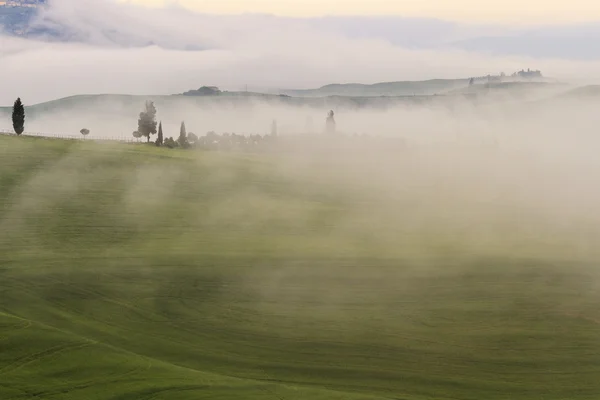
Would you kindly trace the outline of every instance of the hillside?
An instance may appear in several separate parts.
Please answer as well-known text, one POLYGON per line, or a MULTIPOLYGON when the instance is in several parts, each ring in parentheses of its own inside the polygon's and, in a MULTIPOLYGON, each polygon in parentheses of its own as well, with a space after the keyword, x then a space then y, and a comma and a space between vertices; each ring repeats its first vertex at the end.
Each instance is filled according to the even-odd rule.
MULTIPOLYGON (((211 131, 247 134, 268 132, 273 120, 278 120, 281 133, 298 133, 322 129, 322 124, 328 110, 335 110, 341 131, 352 133, 367 133, 373 131, 373 121, 392 120, 392 112, 405 120, 428 110, 451 110, 470 108, 484 112, 490 109, 504 112, 507 118, 522 108, 523 102, 551 99, 558 93, 567 92, 568 86, 551 83, 501 83, 503 84, 476 85, 451 91, 444 95, 428 96, 361 96, 294 97, 270 94, 226 92, 216 95, 91 95, 78 95, 32 105, 25 100, 27 118, 26 131, 65 135, 79 135, 81 128, 91 129, 93 136, 114 137, 129 137, 137 127, 137 117, 147 100, 154 101, 158 111, 157 118, 163 122, 168 135, 176 135, 182 121, 186 121, 192 132, 202 134, 211 131)), ((12 107, 0 107, 0 130, 11 130, 10 116, 12 107)), ((392 133, 394 126, 389 125, 379 127, 381 133, 392 133)))
MULTIPOLYGON (((371 97, 329 96, 325 98, 307 98, 255 93, 235 93, 229 92, 216 96, 164 95, 117 95, 109 94, 87 95, 77 95, 28 106, 28 111, 34 115, 57 112, 72 108, 89 109, 101 104, 112 104, 115 110, 133 106, 137 107, 145 101, 150 100, 167 107, 187 105, 192 107, 211 106, 247 106, 258 102, 270 104, 320 108, 327 107, 347 107, 351 108, 387 106, 398 104, 403 104, 419 103, 425 101, 443 101, 433 96, 404 96, 375 98, 371 97)), ((11 110, 10 106, 0 107, 0 113, 8 114, 11 110)))
MULTIPOLYGON (((353 113, 358 110, 378 110, 382 112, 388 108, 396 106, 410 107, 424 105, 448 104, 447 100, 439 96, 380 97, 376 98, 360 97, 297 98, 276 95, 252 94, 236 95, 230 93, 226 95, 212 96, 193 96, 175 95, 171 96, 95 95, 79 95, 38 104, 29 105, 25 99, 27 122, 26 129, 30 132, 59 133, 77 134, 83 128, 89 128, 94 133, 100 133, 106 136, 130 136, 137 126, 137 117, 147 100, 154 101, 158 111, 158 118, 164 122, 172 125, 172 130, 178 129, 181 121, 187 121, 194 132, 205 133, 212 130, 242 133, 264 132, 268 130, 273 119, 280 119, 282 124, 289 124, 291 129, 303 129, 307 118, 312 118, 316 125, 325 117, 328 110, 333 109, 340 112, 353 113)), ((12 107, 0 107, 0 129, 11 129, 10 115, 12 107)))
MULTIPOLYGON (((476 241, 482 234, 456 229, 471 218, 481 220, 482 202, 448 195, 465 182, 450 178, 437 185, 437 173, 415 176, 420 160, 415 155, 372 161, 328 156, 284 160, 274 157, 176 151, 141 145, 110 145, 0 136, 0 397, 4 399, 105 400, 172 399, 408 399, 591 399, 600 392, 600 317, 597 312, 596 267, 588 267, 577 236, 559 234, 554 228, 529 225, 529 230, 519 230, 524 216, 506 217, 494 241, 476 241), (393 167, 411 191, 390 185, 384 174, 393 167), (438 207, 435 199, 444 199, 446 207, 438 207), (539 227, 535 240, 528 232, 539 227), (460 222, 449 217, 460 214, 460 222)), ((496 155, 481 154, 488 164, 496 155)), ((502 184, 491 179, 490 188, 502 184)))
POLYGON ((281 93, 292 96, 305 97, 346 96, 353 96, 357 97, 368 96, 403 96, 444 94, 444 92, 466 86, 468 83, 468 79, 434 79, 423 81, 409 81, 391 82, 371 84, 330 84, 317 89, 299 90, 282 90, 281 93))
POLYGON ((571 86, 565 83, 551 82, 493 82, 491 83, 477 84, 449 91, 448 96, 467 96, 479 98, 485 98, 489 100, 515 100, 526 101, 550 99, 569 90, 571 86))
MULTIPOLYGON (((108 111, 120 114, 132 115, 137 113, 139 108, 146 100, 150 100, 167 109, 209 107, 227 108, 245 107, 260 103, 275 106, 305 107, 322 110, 330 108, 354 109, 373 108, 385 108, 403 105, 434 105, 451 106, 458 101, 473 99, 473 95, 483 95, 497 93, 511 94, 516 98, 547 93, 565 89, 565 85, 550 83, 509 82, 459 87, 450 91, 451 82, 464 82, 461 80, 451 81, 433 80, 428 88, 439 87, 434 82, 447 82, 446 93, 442 95, 411 94, 394 94, 384 95, 375 93, 387 84, 370 85, 352 85, 348 87, 357 87, 356 91, 363 95, 353 94, 353 89, 346 90, 346 85, 332 85, 325 87, 328 94, 322 91, 323 97, 315 94, 322 89, 314 91, 298 91, 295 96, 246 92, 223 92, 217 95, 194 95, 189 93, 176 95, 116 95, 110 94, 78 95, 27 106, 28 115, 33 118, 74 110, 76 111, 95 110, 100 113, 108 111), (362 87, 372 88, 363 92, 362 87), (368 93, 372 89, 372 96, 368 93)), ((426 86, 421 86, 424 82, 406 82, 397 84, 403 87, 412 87, 421 92, 429 92, 426 86)), ((9 115, 11 111, 11 106, 0 107, 0 114, 9 115)))

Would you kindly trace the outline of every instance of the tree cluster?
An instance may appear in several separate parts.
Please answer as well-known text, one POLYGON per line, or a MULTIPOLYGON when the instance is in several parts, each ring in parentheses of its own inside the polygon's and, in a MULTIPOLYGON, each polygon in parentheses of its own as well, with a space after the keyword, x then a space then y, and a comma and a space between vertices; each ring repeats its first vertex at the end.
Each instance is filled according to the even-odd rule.
MULTIPOLYGON (((138 129, 133 132, 133 136, 138 139, 144 137, 150 142, 151 135, 158 133, 157 139, 154 143, 157 147, 178 148, 188 149, 189 148, 200 148, 208 150, 218 149, 222 150, 241 149, 239 150, 255 149, 262 144, 267 143, 272 143, 278 136, 278 127, 276 119, 272 121, 270 135, 263 135, 253 134, 249 136, 225 133, 220 135, 214 132, 208 132, 206 135, 199 137, 193 133, 187 133, 185 122, 181 123, 179 135, 176 140, 172 137, 165 137, 163 131, 162 122, 157 123, 156 118, 157 111, 153 102, 149 101, 145 103, 145 109, 140 113, 138 121, 138 129)), ((334 111, 330 110, 327 115, 325 131, 330 134, 336 133, 336 123, 334 117, 334 111)))
MULTIPOLYGON (((244 149, 256 147, 260 143, 266 140, 269 136, 253 135, 247 136, 226 133, 219 135, 214 132, 209 132, 205 136, 199 137, 190 131, 188 134, 185 122, 181 123, 179 135, 176 140, 172 137, 165 137, 163 129, 162 122, 157 123, 156 118, 157 111, 153 102, 149 101, 145 105, 145 109, 140 113, 138 121, 138 129, 132 133, 135 138, 146 138, 149 143, 151 135, 157 134, 157 138, 154 143, 157 147, 178 148, 186 149, 190 148, 217 149, 227 150, 230 149, 244 149)), ((270 137, 277 137, 277 122, 273 120, 270 137)), ((86 128, 80 132, 85 135, 84 131, 90 132, 86 128)))

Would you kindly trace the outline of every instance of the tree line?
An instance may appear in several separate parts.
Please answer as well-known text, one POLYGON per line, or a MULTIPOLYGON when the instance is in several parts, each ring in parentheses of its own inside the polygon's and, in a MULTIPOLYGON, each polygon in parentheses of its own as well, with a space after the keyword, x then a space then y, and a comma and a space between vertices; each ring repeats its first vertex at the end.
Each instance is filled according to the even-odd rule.
MULTIPOLYGON (((176 139, 172 137, 165 137, 163 130, 162 122, 156 122, 157 111, 153 102, 148 101, 139 116, 137 123, 137 130, 133 132, 133 136, 138 139, 145 138, 147 143, 158 147, 207 150, 227 151, 269 152, 270 151, 283 152, 307 149, 338 150, 345 149, 359 149, 363 152, 370 149, 377 150, 397 151, 405 148, 406 144, 402 138, 380 138, 364 134, 359 134, 348 135, 336 132, 336 124, 333 111, 329 111, 325 123, 325 129, 326 135, 310 135, 310 134, 278 136, 277 120, 273 120, 270 133, 262 135, 258 134, 240 135, 233 133, 218 133, 211 131, 200 137, 191 132, 187 132, 185 121, 181 123, 179 135, 176 139), (153 135, 157 135, 155 140, 151 141, 153 135)), ((25 130, 25 109, 20 98, 14 102, 12 117, 14 131, 20 136, 25 130)), ((84 128, 79 132, 85 137, 90 134, 90 130, 84 128)))
MULTIPOLYGON (((178 148, 186 149, 191 148, 216 149, 226 150, 236 148, 254 148, 259 145, 265 143, 272 143, 278 134, 277 121, 273 120, 270 134, 263 135, 253 134, 249 136, 225 133, 223 134, 218 134, 212 131, 203 136, 199 137, 191 132, 187 133, 185 122, 181 123, 179 135, 176 140, 172 137, 165 138, 162 127, 162 122, 157 122, 156 118, 157 110, 152 101, 146 101, 144 110, 139 114, 137 130, 133 132, 133 136, 138 139, 145 138, 150 144, 152 135, 157 135, 157 139, 153 142, 157 147, 178 148)), ((333 111, 329 111, 326 121, 326 133, 335 133, 336 125, 333 111)))
POLYGON ((273 120, 270 133, 262 135, 258 134, 242 135, 234 133, 218 133, 211 131, 202 136, 187 131, 185 122, 181 123, 178 137, 165 137, 161 121, 156 121, 157 110, 153 102, 147 101, 143 111, 139 114, 137 130, 133 132, 133 136, 138 139, 145 138, 148 144, 160 147, 214 151, 272 152, 319 151, 356 151, 362 153, 366 151, 387 152, 395 153, 406 149, 406 142, 401 138, 390 138, 378 137, 365 134, 355 134, 349 135, 336 131, 336 123, 333 110, 328 112, 325 122, 325 134, 307 134, 278 136, 277 120, 273 120), (153 135, 157 135, 153 141, 153 135))
POLYGON ((188 134, 185 126, 185 122, 182 122, 179 136, 176 141, 171 137, 165 139, 164 136, 162 126, 162 122, 158 123, 156 120, 156 115, 157 111, 153 102, 147 101, 145 105, 145 110, 139 114, 138 125, 137 130, 133 132, 133 136, 138 139, 143 137, 146 138, 149 144, 151 136, 157 134, 157 140, 154 142, 156 146, 163 146, 171 148, 178 147, 185 148, 189 148, 191 142, 195 142, 198 138, 192 133, 188 134))
MULTIPOLYGON (((162 122, 156 122, 157 109, 152 101, 146 101, 144 110, 139 114, 137 130, 132 133, 136 139, 145 138, 150 144, 152 135, 157 135, 156 140, 152 143, 159 147, 188 149, 189 148, 198 148, 210 150, 251 149, 266 143, 273 143, 278 134, 277 121, 273 120, 270 134, 263 135, 253 134, 249 136, 225 133, 221 135, 211 131, 200 137, 191 132, 187 132, 185 122, 181 123, 179 135, 176 139, 172 137, 164 137, 162 122)), ((25 129, 25 109, 20 97, 14 103, 12 113, 13 129, 17 135, 21 135, 25 129)), ((335 133, 334 111, 329 111, 326 121, 326 132, 335 133)), ((85 128, 79 131, 85 137, 90 134, 90 130, 85 128)))

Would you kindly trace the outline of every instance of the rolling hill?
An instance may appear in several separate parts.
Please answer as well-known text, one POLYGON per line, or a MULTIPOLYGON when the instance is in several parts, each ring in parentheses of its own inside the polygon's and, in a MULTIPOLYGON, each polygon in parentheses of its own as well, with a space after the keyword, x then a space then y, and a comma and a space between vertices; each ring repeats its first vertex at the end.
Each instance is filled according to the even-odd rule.
MULTIPOLYGON (((411 191, 394 192, 379 180, 392 164, 401 171, 415 163, 411 156, 373 162, 327 157, 287 160, 269 156, 175 151, 142 145, 110 145, 0 136, 0 398, 18 400, 41 398, 58 400, 221 399, 483 399, 591 399, 600 392, 600 322, 595 264, 587 262, 575 237, 540 228, 535 240, 521 227, 522 217, 504 219, 504 239, 493 243, 474 241, 467 233, 440 223, 445 211, 415 200, 443 198, 450 210, 457 205, 444 193, 450 186, 435 184, 435 177, 402 174, 411 191)), ((479 202, 466 200, 461 220, 478 217, 479 202)))
MULTIPOLYGON (((294 97, 270 94, 226 92, 218 95, 199 96, 189 95, 79 95, 31 105, 24 99, 26 107, 26 132, 67 136, 78 136, 81 129, 90 129, 94 137, 105 137, 122 138, 129 137, 137 127, 137 116, 147 100, 154 101, 158 111, 157 118, 162 121, 168 136, 176 136, 181 122, 185 121, 193 133, 204 134, 209 131, 224 132, 234 132, 240 134, 267 133, 273 120, 278 120, 281 134, 320 131, 328 109, 336 111, 340 131, 351 133, 374 133, 372 121, 390 118, 393 109, 399 118, 406 119, 433 110, 445 110, 452 113, 456 110, 471 109, 476 112, 497 114, 502 112, 506 118, 533 118, 532 111, 537 110, 543 115, 543 108, 555 101, 558 95, 569 91, 569 86, 552 83, 502 83, 498 84, 480 85, 451 91, 444 95, 426 96, 361 96, 294 97)), ((12 107, 0 107, 0 129, 10 130, 12 126, 10 118, 12 107)), ((392 125, 379 127, 379 134, 397 134, 392 125)))
MULTIPOLYGON (((402 113, 418 112, 436 109, 449 111, 468 108, 482 111, 494 109, 505 113, 507 118, 517 112, 516 119, 521 117, 522 104, 527 103, 526 108, 530 110, 541 108, 531 103, 544 100, 553 101, 559 94, 568 92, 570 86, 557 83, 507 82, 503 83, 481 84, 449 91, 445 95, 399 96, 358 96, 294 97, 275 94, 236 92, 226 92, 216 95, 88 95, 79 95, 31 105, 25 98, 27 120, 26 131, 66 135, 78 135, 82 128, 91 129, 93 134, 108 137, 129 137, 136 128, 136 118, 147 100, 155 101, 158 111, 158 119, 169 126, 168 131, 177 131, 182 120, 188 122, 193 132, 203 134, 210 131, 243 133, 268 133, 272 120, 279 120, 281 132, 297 133, 308 130, 310 125, 319 130, 328 110, 334 110, 339 117, 340 129, 346 132, 371 132, 373 128, 367 121, 388 117, 387 111, 396 110, 402 113), (359 119, 363 112, 368 118, 359 119)), ((0 129, 10 130, 11 106, 0 107, 0 129)))
MULTIPOLYGON (((26 111, 33 117, 72 109, 89 110, 97 108, 101 105, 110 105, 114 111, 127 110, 128 114, 135 113, 144 100, 151 100, 168 108, 177 107, 235 107, 252 105, 258 102, 265 104, 315 108, 322 109, 339 107, 349 109, 390 107, 400 105, 420 105, 427 104, 450 105, 454 102, 471 98, 475 95, 480 98, 496 94, 508 94, 516 100, 565 92, 570 88, 567 84, 547 82, 506 82, 485 84, 467 85, 465 80, 430 80, 432 81, 383 83, 374 85, 329 85, 320 89, 287 91, 295 95, 272 94, 248 92, 222 92, 217 95, 196 95, 190 94, 162 95, 131 95, 111 94, 77 95, 28 106, 26 111), (397 94, 384 94, 388 87, 397 89, 397 94), (446 92, 438 95, 432 88, 443 88, 446 92), (422 93, 414 95, 414 91, 422 93), (454 89, 450 88, 459 85, 454 89)), ((0 114, 9 115, 11 106, 0 107, 0 114)))
MULTIPOLYGON (((196 132, 205 133, 212 130, 242 133, 263 132, 268 130, 273 119, 280 119, 282 124, 288 123, 295 129, 303 129, 307 117, 312 117, 316 121, 324 117, 330 108, 342 112, 354 112, 358 110, 385 110, 390 107, 399 106, 444 105, 450 102, 440 96, 373 97, 344 97, 310 98, 288 97, 276 95, 244 93, 240 95, 230 93, 217 96, 194 96, 174 95, 170 96, 98 95, 79 95, 28 106, 25 98, 27 121, 26 129, 30 132, 77 134, 83 128, 88 128, 97 133, 101 132, 106 136, 130 136, 132 131, 136 129, 137 116, 147 100, 154 101, 158 110, 158 118, 164 122, 168 121, 177 130, 181 121, 188 121, 196 132)), ((11 129, 10 115, 12 107, 0 107, 0 129, 11 129)))
POLYGON ((317 89, 299 90, 281 90, 283 94, 300 97, 348 96, 358 97, 381 96, 420 96, 427 95, 442 94, 450 90, 468 86, 468 79, 434 79, 423 81, 410 81, 390 82, 371 84, 330 84, 317 89))

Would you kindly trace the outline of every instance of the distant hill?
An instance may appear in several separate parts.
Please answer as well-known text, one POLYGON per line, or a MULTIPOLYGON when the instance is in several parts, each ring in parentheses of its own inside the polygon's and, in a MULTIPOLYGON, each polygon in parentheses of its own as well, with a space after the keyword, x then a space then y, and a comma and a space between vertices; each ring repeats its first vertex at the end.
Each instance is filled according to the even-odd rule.
MULTIPOLYGON (((281 119, 281 132, 294 132, 309 125, 317 127, 324 123, 327 110, 335 110, 343 125, 344 116, 359 111, 382 111, 398 107, 405 111, 429 108, 460 110, 469 105, 483 112, 492 108, 512 115, 529 116, 534 109, 543 112, 546 104, 552 103, 560 92, 579 97, 578 93, 600 94, 600 86, 582 88, 567 92, 569 88, 560 84, 524 82, 512 83, 477 84, 452 90, 440 95, 380 96, 348 96, 296 97, 246 92, 224 92, 206 95, 117 95, 111 94, 89 95, 78 95, 32 105, 25 100, 27 119, 26 128, 28 132, 36 132, 77 135, 82 128, 90 129, 94 135, 128 137, 137 128, 137 117, 147 100, 154 101, 158 110, 158 119, 162 121, 168 135, 176 134, 182 121, 189 125, 191 130, 197 133, 204 133, 212 130, 220 132, 254 133, 269 131, 272 119, 281 119)), ((11 106, 0 107, 0 129, 11 129, 11 106)), ((348 131, 367 132, 365 127, 352 125, 344 127, 348 131)))
POLYGON ((468 84, 468 79, 434 79, 422 81, 409 81, 387 82, 372 84, 359 84, 355 83, 345 84, 330 84, 317 89, 299 90, 293 89, 281 90, 282 94, 299 97, 351 96, 399 96, 428 95, 441 94, 457 88, 466 87, 468 84))
MULTIPOLYGON (((94 109, 129 115, 138 113, 138 109, 147 100, 151 100, 164 107, 223 107, 248 105, 258 101, 269 104, 308 107, 327 109, 339 107, 347 109, 360 108, 383 108, 398 105, 452 104, 458 100, 471 101, 484 98, 491 94, 505 94, 517 99, 541 95, 552 96, 558 91, 564 92, 566 85, 546 82, 498 82, 468 86, 468 80, 464 79, 454 80, 434 80, 418 82, 402 82, 367 85, 352 84, 346 85, 328 85, 316 90, 296 91, 305 95, 288 95, 247 92, 234 92, 220 91, 213 93, 204 93, 199 90, 191 90, 181 94, 167 95, 116 95, 112 94, 78 95, 32 105, 26 107, 29 116, 33 118, 70 109, 77 109, 87 111, 94 109), (406 95, 353 95, 358 91, 372 93, 382 87, 396 87, 397 93, 410 87, 423 92, 437 88, 449 88, 463 84, 457 88, 447 89, 443 94, 435 95, 414 94, 406 95), (345 94, 327 94, 340 92, 345 94)), ((568 93, 575 95, 579 93, 595 92, 600 96, 600 86, 580 88, 568 93)), ((11 106, 0 107, 0 114, 10 114, 11 106)))
MULTIPOLYGON (((26 110, 30 118, 34 118, 68 110, 79 110, 87 112, 91 110, 96 110, 100 113, 109 111, 119 115, 136 115, 146 100, 154 101, 160 108, 175 109, 186 106, 193 107, 225 107, 250 105, 258 101, 266 104, 311 107, 325 110, 331 108, 340 107, 344 108, 385 107, 400 104, 419 104, 444 101, 444 96, 403 96, 387 97, 331 96, 319 98, 301 97, 294 97, 278 95, 246 92, 222 92, 222 94, 198 96, 186 94, 174 95, 119 95, 109 94, 87 95, 77 95, 32 105, 26 105, 26 110)), ((0 107, 0 114, 8 115, 11 111, 11 106, 0 107)))
MULTIPOLYGON (((246 133, 267 132, 273 120, 281 118, 280 132, 288 132, 303 129, 310 118, 318 128, 325 119, 327 111, 335 110, 340 116, 360 110, 383 110, 395 107, 415 108, 425 106, 452 107, 460 101, 471 101, 465 96, 421 96, 365 97, 334 96, 324 97, 291 97, 276 95, 243 93, 236 95, 193 96, 175 95, 154 96, 140 95, 79 95, 32 105, 24 98, 26 109, 26 132, 77 135, 82 128, 90 129, 94 135, 128 137, 137 127, 137 118, 147 100, 154 101, 158 111, 157 118, 163 122, 165 134, 171 136, 178 132, 180 121, 185 121, 191 132, 204 133, 209 131, 246 133)), ((0 107, 0 129, 11 129, 11 106, 0 107)), ((348 130, 361 128, 352 126, 348 130)))
POLYGON ((492 83, 477 84, 449 91, 447 95, 478 95, 476 96, 493 95, 506 96, 514 98, 527 98, 552 95, 559 91, 565 90, 568 85, 563 83, 545 82, 490 82, 492 83))

